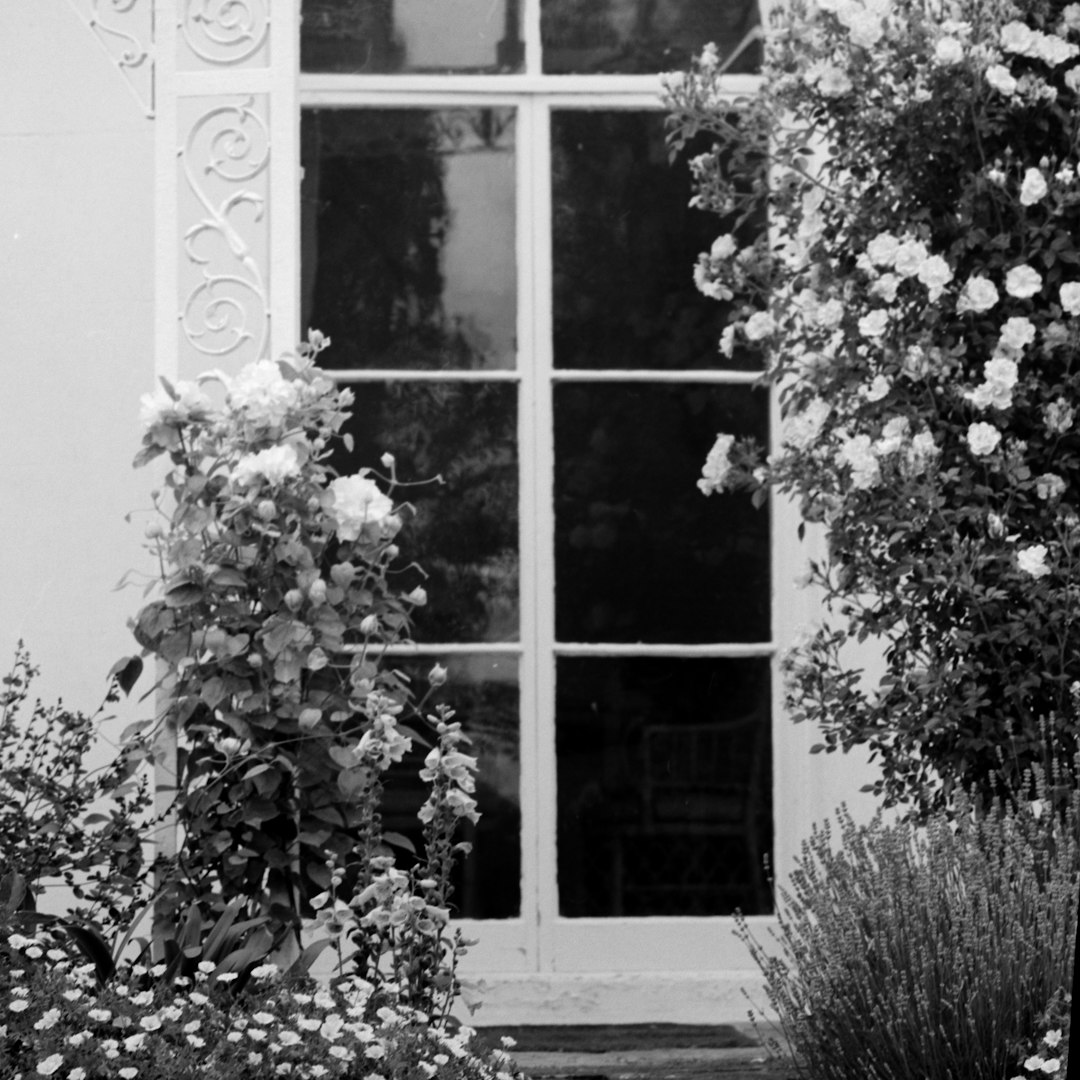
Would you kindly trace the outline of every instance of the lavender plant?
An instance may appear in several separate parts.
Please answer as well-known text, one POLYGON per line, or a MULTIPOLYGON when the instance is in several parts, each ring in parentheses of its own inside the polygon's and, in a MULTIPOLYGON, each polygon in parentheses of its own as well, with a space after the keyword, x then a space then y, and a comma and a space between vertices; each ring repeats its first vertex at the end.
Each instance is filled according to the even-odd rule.
POLYGON ((836 831, 827 823, 814 831, 780 900, 776 942, 758 941, 744 920, 738 930, 765 975, 767 997, 793 1047, 800 1070, 815 1080, 912 1080, 998 1080, 1020 1072, 1016 1062, 1038 1056, 1028 1042, 1036 1032, 1046 1032, 1047 1008, 1070 983, 1080 869, 1080 794, 1073 788, 1053 812, 1050 787, 1039 782, 1032 802, 996 803, 979 811, 961 794, 953 814, 933 813, 922 826, 910 819, 889 823, 879 815, 867 826, 858 826, 844 809, 838 813, 836 831))

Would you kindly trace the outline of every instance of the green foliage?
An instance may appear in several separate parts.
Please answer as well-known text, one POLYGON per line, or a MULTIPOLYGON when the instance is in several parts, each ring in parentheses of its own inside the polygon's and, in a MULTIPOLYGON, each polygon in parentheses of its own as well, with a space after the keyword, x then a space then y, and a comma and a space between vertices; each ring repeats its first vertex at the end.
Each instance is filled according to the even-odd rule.
POLYGON ((667 79, 673 147, 706 132, 717 145, 692 163, 700 208, 739 220, 767 209, 771 230, 747 247, 725 234, 699 260, 695 276, 705 294, 742 303, 720 344, 725 353, 746 341, 768 350, 767 382, 779 387, 784 423, 778 452, 765 461, 761 449, 740 441, 720 443, 704 469, 703 490, 773 485, 796 499, 806 520, 826 523, 829 553, 807 576, 823 592, 833 618, 794 652, 789 664, 792 713, 821 725, 828 750, 865 743, 882 768, 877 793, 924 807, 947 800, 952 784, 1000 792, 1048 753, 1038 722, 1048 719, 1051 746, 1071 761, 1078 733, 1070 687, 1080 676, 1080 637, 1075 590, 1080 519, 1080 442, 1074 406, 1080 387, 1080 189, 1076 153, 1080 132, 1080 6, 1044 0, 796 0, 778 7, 767 50, 762 93, 734 104, 722 91, 720 57, 708 49, 690 74, 667 79), (867 685, 843 661, 845 641, 877 640, 887 667, 878 685, 867 685), (771 181, 745 185, 768 153, 771 181))
POLYGON ((1015 1074, 1025 1041, 1046 1028, 1048 1007, 1070 981, 1077 910, 1076 880, 1080 869, 1080 794, 1073 789, 1054 812, 1041 784, 1037 801, 1011 806, 997 802, 979 814, 961 794, 954 814, 932 813, 922 826, 908 819, 890 824, 879 815, 867 826, 857 826, 844 809, 838 815, 838 836, 826 823, 807 841, 780 908, 777 945, 756 940, 744 921, 739 930, 765 975, 769 1003, 779 1016, 802 1069, 815 1080, 995 1080, 1015 1074))
POLYGON ((102 705, 90 717, 61 704, 49 705, 31 699, 32 685, 39 672, 20 643, 13 666, 0 685, 0 867, 7 873, 17 873, 26 882, 20 905, 32 909, 48 878, 68 885, 82 903, 74 914, 119 928, 147 899, 142 846, 146 814, 151 801, 145 776, 136 776, 142 757, 136 748, 122 753, 103 769, 90 771, 85 759, 107 718, 104 709, 118 699, 117 687, 111 684, 102 705))

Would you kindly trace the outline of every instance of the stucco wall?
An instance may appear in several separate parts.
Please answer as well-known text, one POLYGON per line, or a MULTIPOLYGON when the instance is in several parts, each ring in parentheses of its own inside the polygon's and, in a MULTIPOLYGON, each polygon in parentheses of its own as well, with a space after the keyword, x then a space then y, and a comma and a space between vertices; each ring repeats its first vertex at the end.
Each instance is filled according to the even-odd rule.
MULTIPOLYGON (((0 375, 0 668, 6 672, 17 641, 23 638, 42 671, 38 694, 90 712, 99 704, 111 663, 134 647, 125 622, 142 600, 139 589, 112 590, 124 572, 143 564, 140 521, 125 522, 125 515, 145 505, 151 477, 130 467, 139 438, 138 401, 153 379, 153 127, 114 64, 68 0, 4 0, 0 5, 0 375)), ((135 706, 126 704, 120 714, 132 717, 135 706)))

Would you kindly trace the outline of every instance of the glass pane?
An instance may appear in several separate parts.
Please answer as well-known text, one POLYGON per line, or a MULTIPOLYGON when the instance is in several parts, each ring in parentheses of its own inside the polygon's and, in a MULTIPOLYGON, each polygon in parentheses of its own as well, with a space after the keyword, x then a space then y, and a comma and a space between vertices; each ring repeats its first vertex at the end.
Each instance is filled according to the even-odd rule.
POLYGON ((508 369, 515 367, 516 316, 514 110, 477 108, 438 110, 405 109, 305 111, 302 115, 302 323, 332 336, 334 346, 321 358, 331 368, 508 369))
MULTIPOLYGON (((517 659, 510 657, 464 656, 438 659, 449 672, 448 681, 433 700, 449 703, 473 743, 464 750, 478 758, 479 769, 475 796, 481 816, 477 825, 465 821, 457 838, 474 844, 471 854, 459 862, 454 880, 455 893, 451 900, 459 915, 470 918, 505 918, 519 915, 521 858, 520 813, 519 697, 517 659)), ((422 849, 422 827, 415 816, 430 790, 417 776, 431 743, 414 739, 414 748, 399 765, 390 769, 382 812, 384 829, 406 835, 419 853, 422 849)), ((393 665, 410 677, 419 697, 427 687, 427 675, 437 658, 397 662, 393 665)), ((407 866, 411 859, 399 854, 399 865, 407 866)))
POLYGON ((746 914, 768 913, 772 905, 764 867, 772 845, 769 660, 605 659, 567 658, 557 664, 558 876, 561 914, 568 916, 723 915, 740 908, 746 914))
POLYGON ((731 73, 745 73, 759 71, 762 57, 760 18, 756 0, 541 0, 541 31, 543 47, 543 70, 547 73, 651 73, 686 68, 690 59, 709 42, 717 43, 731 73))
POLYGON ((570 384, 555 387, 556 595, 556 635, 560 641, 684 643, 768 641, 770 636, 769 589, 769 522, 767 509, 754 509, 745 494, 703 496, 695 486, 706 456, 719 431, 767 439, 767 397, 763 391, 746 387, 650 384, 570 384))
MULTIPOLYGON (((718 343, 732 306, 703 296, 694 285, 693 270, 700 252, 708 251, 719 234, 733 230, 735 224, 691 207, 690 173, 686 160, 715 142, 693 145, 673 163, 669 163, 661 113, 557 111, 552 116, 553 168, 554 352, 556 367, 641 369, 761 368, 760 352, 743 348, 730 361, 719 354, 718 343)), ((735 234, 749 244, 765 223, 752 221, 735 234)))
POLYGON ((417 562, 427 574, 404 568, 397 582, 406 590, 421 583, 428 592, 429 604, 416 610, 414 638, 430 642, 515 641, 518 637, 518 490, 516 436, 517 416, 516 387, 509 383, 356 383, 353 416, 343 430, 355 438, 353 454, 340 453, 333 464, 345 475, 366 466, 381 474, 380 458, 387 450, 395 456, 401 481, 428 481, 395 491, 395 500, 411 503, 416 513, 401 535, 402 564, 417 562))
POLYGON ((356 74, 446 72, 501 73, 521 71, 525 46, 521 38, 521 0, 309 0, 302 0, 301 63, 302 71, 356 74))

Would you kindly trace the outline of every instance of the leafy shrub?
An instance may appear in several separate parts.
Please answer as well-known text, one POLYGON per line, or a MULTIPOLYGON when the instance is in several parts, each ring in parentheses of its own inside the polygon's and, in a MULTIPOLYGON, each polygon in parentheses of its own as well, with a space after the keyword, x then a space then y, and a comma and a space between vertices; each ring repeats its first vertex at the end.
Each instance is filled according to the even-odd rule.
POLYGON ((782 893, 776 944, 757 941, 744 921, 739 931, 765 975, 767 995, 799 1060, 813 1080, 1000 1080, 1017 1072, 1017 1049, 1046 1026, 1045 1011, 1071 980, 1080 857, 1080 794, 1073 790, 1054 813, 1045 798, 1012 806, 998 802, 979 814, 962 795, 954 814, 933 813, 922 826, 909 819, 888 823, 879 815, 867 826, 857 826, 845 809, 838 814, 838 837, 828 825, 817 828, 804 846, 788 891, 782 893))
POLYGON ((89 716, 60 704, 48 705, 31 697, 33 683, 39 672, 20 643, 12 669, 0 684, 0 868, 5 873, 18 873, 27 883, 22 902, 33 908, 44 878, 58 879, 71 888, 81 903, 74 914, 115 927, 123 926, 148 897, 143 850, 144 816, 151 803, 146 777, 135 775, 142 760, 140 753, 122 753, 101 769, 91 770, 85 759, 96 739, 107 706, 118 699, 118 686, 112 679, 102 707, 89 716))
POLYGON ((723 57, 707 48, 691 72, 667 78, 672 143, 712 135, 715 146, 692 161, 698 207, 718 215, 721 237, 699 259, 694 276, 705 295, 736 304, 719 346, 729 356, 745 345, 765 351, 765 382, 778 388, 784 423, 773 455, 722 434, 704 466, 702 491, 746 487, 762 502, 768 485, 794 497, 807 521, 826 523, 828 556, 812 564, 806 579, 823 590, 832 617, 795 652, 789 667, 791 713, 821 725, 828 750, 865 743, 883 769, 877 792, 922 806, 947 801, 951 784, 1000 792, 1045 756, 1040 720, 1049 717, 1054 747, 1072 759, 1078 732, 1069 688, 1080 676, 1080 633, 1075 596, 1080 530, 1080 366, 1080 195, 1076 151, 1080 134, 1080 4, 1043 0, 794 0, 774 7, 760 93, 734 102, 723 81, 723 57), (869 638, 879 642, 886 669, 876 684, 851 671, 842 646, 869 638), (771 227, 749 246, 737 240, 739 222, 766 212, 771 227), (769 157, 769 181, 746 182, 761 173, 762 157, 769 157))

